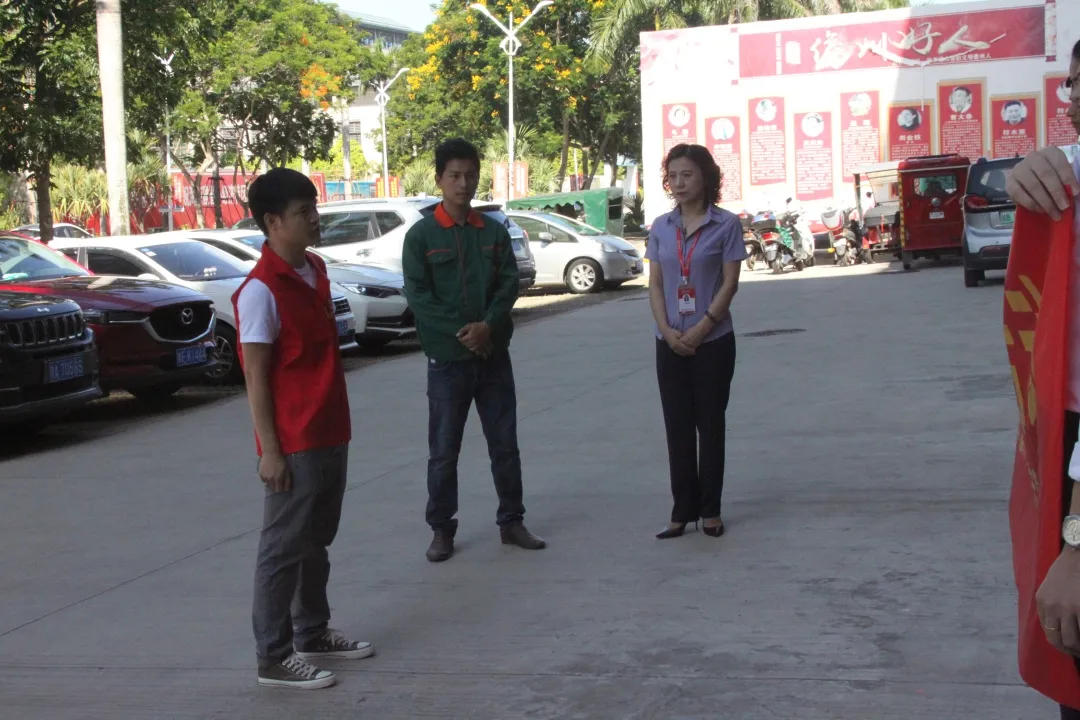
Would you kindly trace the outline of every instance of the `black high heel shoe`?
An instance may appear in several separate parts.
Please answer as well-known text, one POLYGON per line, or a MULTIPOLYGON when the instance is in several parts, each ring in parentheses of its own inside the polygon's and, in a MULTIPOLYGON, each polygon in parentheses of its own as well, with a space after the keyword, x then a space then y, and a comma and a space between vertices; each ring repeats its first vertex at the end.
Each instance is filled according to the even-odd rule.
POLYGON ((719 538, 724 534, 725 528, 722 521, 717 526, 703 526, 703 532, 710 537, 719 538))
MULTIPOLYGON (((685 522, 673 527, 668 527, 655 535, 656 539, 668 539, 680 537, 684 535, 686 527, 689 524, 685 522)), ((698 525, 697 521, 694 521, 695 529, 697 529, 698 525)))

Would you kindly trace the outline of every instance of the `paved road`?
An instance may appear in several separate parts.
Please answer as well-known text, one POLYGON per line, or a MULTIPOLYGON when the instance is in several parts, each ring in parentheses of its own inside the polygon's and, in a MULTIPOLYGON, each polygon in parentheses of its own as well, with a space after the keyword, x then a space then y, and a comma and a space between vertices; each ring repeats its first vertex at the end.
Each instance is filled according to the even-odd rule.
POLYGON ((527 553, 499 545, 486 456, 474 416, 462 460, 460 554, 437 567, 422 558, 429 536, 423 524, 425 449, 424 361, 415 354, 349 374, 355 430, 343 530, 333 550, 332 602, 339 627, 380 647, 375 659, 339 665, 340 686, 316 693, 259 690, 254 683, 249 615, 253 553, 260 514, 247 410, 242 397, 128 426, 125 432, 0 461, 0 675, 0 716, 22 719, 265 718, 723 718, 1036 720, 1056 711, 1019 683, 1013 658, 1014 606, 1005 513, 1015 411, 1000 330, 1001 286, 966 291, 955 268, 888 274, 879 269, 814 270, 777 280, 758 272, 736 298, 739 359, 729 430, 728 535, 717 541, 698 533, 666 543, 652 539, 670 509, 646 300, 638 293, 524 326, 515 341, 529 525, 551 541, 545 552, 527 553))

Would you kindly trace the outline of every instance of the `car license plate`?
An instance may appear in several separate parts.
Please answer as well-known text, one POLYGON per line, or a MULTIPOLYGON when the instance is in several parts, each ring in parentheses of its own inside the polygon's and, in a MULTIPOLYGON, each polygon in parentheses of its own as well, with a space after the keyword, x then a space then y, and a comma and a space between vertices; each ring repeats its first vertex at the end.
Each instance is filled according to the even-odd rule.
POLYGON ((347 320, 337 320, 337 329, 339 337, 344 336, 349 334, 349 324, 347 320))
POLYGON ((1002 211, 999 213, 1000 217, 1000 222, 1003 224, 1013 224, 1015 220, 1015 213, 1012 211, 1002 211))
POLYGON ((61 382, 85 376, 85 370, 84 359, 82 355, 49 361, 47 365, 47 383, 53 383, 61 382))
POLYGON ((186 347, 176 351, 176 363, 177 367, 184 367, 201 364, 207 362, 207 350, 205 346, 186 347))
POLYGON ((940 219, 944 219, 945 215, 944 211, 938 211, 934 212, 929 212, 929 219, 934 220, 940 219))

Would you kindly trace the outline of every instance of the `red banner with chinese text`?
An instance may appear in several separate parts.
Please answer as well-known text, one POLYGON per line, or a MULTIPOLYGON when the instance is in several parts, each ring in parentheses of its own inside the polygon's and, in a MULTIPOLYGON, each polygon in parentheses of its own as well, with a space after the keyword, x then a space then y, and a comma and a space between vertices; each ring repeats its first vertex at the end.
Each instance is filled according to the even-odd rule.
POLYGON ((951 81, 938 84, 939 130, 939 146, 942 154, 955 153, 968 158, 973 162, 986 155, 985 136, 985 80, 981 79, 951 81))
POLYGON ((1037 610, 1036 593, 1061 549, 1064 477, 1064 421, 1066 385, 1070 270, 1073 254, 1072 209, 1058 223, 1018 207, 1005 283, 1004 336, 1018 404, 1019 420, 1009 510, 1014 576, 1018 592, 1018 656, 1021 678, 1035 690, 1065 706, 1080 708, 1080 676, 1074 658, 1055 649, 1047 640, 1037 610))
POLYGON ((794 114, 795 136, 795 175, 796 199, 803 201, 822 200, 833 196, 833 153, 831 112, 814 112, 812 113, 798 113, 794 114))
POLYGON ((742 200, 742 170, 740 118, 733 116, 706 118, 705 127, 711 153, 723 173, 722 192, 723 202, 742 200))
POLYGON ((679 144, 697 144, 697 136, 696 107, 695 103, 663 104, 663 154, 665 158, 673 147, 679 144))
POLYGON ((740 78, 766 77, 832 71, 902 67, 917 67, 1045 56, 1046 52, 1045 30, 1046 10, 1043 5, 1026 7, 941 14, 867 23, 834 24, 814 29, 739 34, 740 78))
POLYGON ((750 183, 752 187, 787 182, 785 101, 783 97, 764 97, 749 99, 749 131, 750 183))
POLYGON ((840 128, 843 171, 843 181, 854 182, 853 170, 882 161, 880 107, 880 95, 877 90, 841 94, 841 124, 840 128))
POLYGON ((1037 149, 1039 118, 1038 108, 1040 99, 1037 94, 992 97, 990 105, 991 133, 991 157, 996 158, 1023 157, 1037 149))
POLYGON ((901 160, 917 156, 933 155, 933 132, 934 102, 917 102, 894 104, 890 105, 888 111, 888 159, 892 161, 901 160))
POLYGON ((1064 85, 1068 78, 1068 74, 1051 74, 1044 77, 1045 131, 1045 146, 1067 146, 1077 143, 1078 135, 1067 113, 1070 106, 1070 90, 1064 85))

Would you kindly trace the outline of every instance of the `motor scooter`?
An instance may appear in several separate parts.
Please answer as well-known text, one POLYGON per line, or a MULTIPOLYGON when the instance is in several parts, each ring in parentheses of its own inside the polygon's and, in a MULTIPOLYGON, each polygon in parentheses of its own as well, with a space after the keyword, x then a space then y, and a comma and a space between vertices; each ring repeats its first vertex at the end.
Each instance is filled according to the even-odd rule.
POLYGON ((790 232, 778 224, 776 214, 770 211, 764 211, 755 216, 751 226, 761 239, 762 246, 766 263, 775 273, 782 273, 786 267, 794 265, 795 260, 794 245, 790 232))
POLYGON ((738 214, 742 225, 744 244, 747 256, 745 262, 747 269, 752 272, 756 269, 756 265, 760 261, 764 262, 765 260, 761 237, 752 227, 756 215, 744 210, 738 214))

